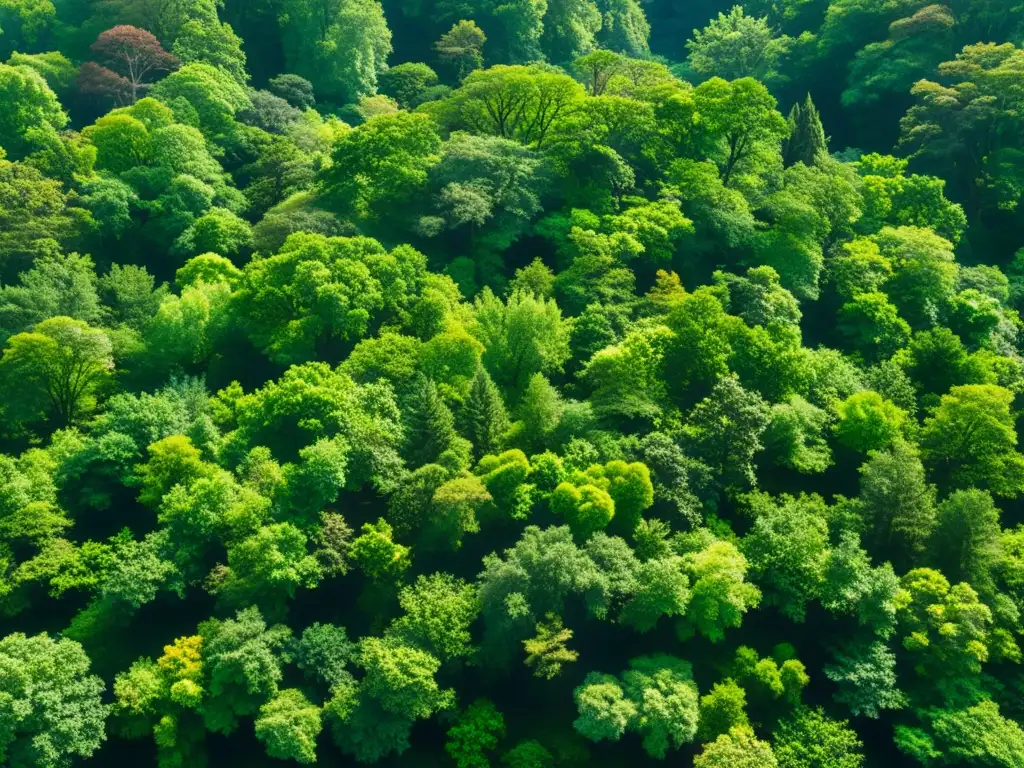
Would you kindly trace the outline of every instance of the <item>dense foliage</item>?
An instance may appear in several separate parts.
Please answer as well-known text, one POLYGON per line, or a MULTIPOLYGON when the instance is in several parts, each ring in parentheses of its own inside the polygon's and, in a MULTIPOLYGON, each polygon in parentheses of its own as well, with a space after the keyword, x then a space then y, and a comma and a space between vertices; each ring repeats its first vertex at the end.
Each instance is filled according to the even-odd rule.
POLYGON ((1018 0, 754 0, 741 5, 695 0, 0 0, 0 763, 11 766, 361 764, 524 768, 666 764, 715 768, 1024 767, 1024 459, 1018 434, 1024 394, 1024 8, 1018 0))

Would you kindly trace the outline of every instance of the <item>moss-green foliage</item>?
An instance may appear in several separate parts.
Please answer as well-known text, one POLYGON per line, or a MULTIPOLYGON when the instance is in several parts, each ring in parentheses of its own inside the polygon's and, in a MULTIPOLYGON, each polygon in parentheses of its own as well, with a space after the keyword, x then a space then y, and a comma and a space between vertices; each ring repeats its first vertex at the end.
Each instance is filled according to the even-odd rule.
POLYGON ((1017 0, 759 0, 680 3, 670 0, 517 0, 464 3, 392 0, 0 0, 0 618, 0 764, 64 768, 82 761, 191 768, 222 761, 542 768, 665 760, 705 768, 1022 766, 1024 587, 1024 459, 1018 425, 1024 388, 1024 6, 1017 0))

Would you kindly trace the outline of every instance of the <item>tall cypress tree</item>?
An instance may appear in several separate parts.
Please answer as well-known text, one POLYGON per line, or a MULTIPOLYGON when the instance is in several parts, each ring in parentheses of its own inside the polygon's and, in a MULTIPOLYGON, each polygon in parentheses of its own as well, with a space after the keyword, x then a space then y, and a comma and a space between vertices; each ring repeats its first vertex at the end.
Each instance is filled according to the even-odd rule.
POLYGON ((473 443, 473 456, 478 461, 483 455, 497 453, 500 449, 503 436, 509 425, 507 413, 499 389, 485 369, 480 365, 471 384, 470 391, 460 414, 460 425, 462 434, 473 443))
POLYGON ((419 374, 414 384, 406 405, 406 458, 413 467, 435 462, 442 453, 448 449, 457 436, 454 426, 454 417, 438 392, 436 385, 424 375, 419 374))
POLYGON ((805 101, 802 105, 798 103, 794 105, 789 115, 790 136, 784 147, 784 160, 787 167, 799 162, 811 167, 818 157, 828 152, 828 143, 821 120, 820 115, 808 93, 805 101))

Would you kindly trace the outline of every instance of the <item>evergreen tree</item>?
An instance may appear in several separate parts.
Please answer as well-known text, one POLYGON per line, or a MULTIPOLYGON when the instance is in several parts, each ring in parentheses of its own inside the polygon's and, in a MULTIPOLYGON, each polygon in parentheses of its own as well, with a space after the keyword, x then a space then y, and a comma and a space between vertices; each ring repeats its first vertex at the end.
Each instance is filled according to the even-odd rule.
POLYGON ((463 406, 461 414, 461 432, 473 445, 473 454, 476 461, 486 454, 497 454, 500 450, 502 438, 509 425, 506 410, 499 390, 486 370, 481 365, 472 381, 469 394, 463 406))
POLYGON ((433 381, 420 374, 415 382, 407 403, 405 424, 406 428, 406 459, 413 467, 437 461, 441 454, 451 447, 453 440, 457 437, 454 426, 454 418, 450 410, 443 401, 433 381))
POLYGON ((787 167, 801 162, 808 166, 813 166, 819 157, 828 153, 828 141, 817 109, 808 92, 805 103, 795 103, 788 117, 789 129, 789 137, 784 143, 784 162, 787 167))

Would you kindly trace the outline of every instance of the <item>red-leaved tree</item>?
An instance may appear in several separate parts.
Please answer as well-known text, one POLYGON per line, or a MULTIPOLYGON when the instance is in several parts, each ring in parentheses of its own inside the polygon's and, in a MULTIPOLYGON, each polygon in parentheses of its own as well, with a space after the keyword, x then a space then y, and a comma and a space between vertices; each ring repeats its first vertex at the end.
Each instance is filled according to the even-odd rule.
POLYGON ((88 62, 83 65, 79 74, 78 85, 80 92, 111 98, 120 104, 134 104, 152 84, 156 73, 173 71, 180 65, 178 58, 164 50, 157 38, 148 31, 127 25, 118 25, 100 34, 91 48, 103 64, 88 62))

